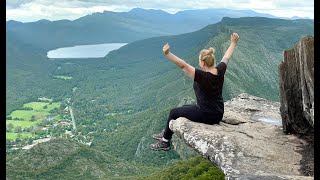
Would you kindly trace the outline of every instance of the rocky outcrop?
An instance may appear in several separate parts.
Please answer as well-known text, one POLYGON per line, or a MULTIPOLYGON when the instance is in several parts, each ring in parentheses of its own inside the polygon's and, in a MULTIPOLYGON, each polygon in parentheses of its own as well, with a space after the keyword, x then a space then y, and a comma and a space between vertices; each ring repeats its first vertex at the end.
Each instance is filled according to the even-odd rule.
POLYGON ((295 133, 306 134, 313 130, 314 124, 314 37, 308 36, 303 38, 291 49, 284 51, 284 59, 279 66, 279 90, 281 106, 281 113, 283 124, 283 128, 285 133, 295 133))
POLYGON ((251 96, 247 94, 240 94, 239 96, 225 103, 225 112, 223 120, 219 125, 208 125, 194 122, 182 117, 170 122, 170 127, 175 133, 180 138, 188 145, 207 158, 224 172, 227 179, 313 179, 313 177, 302 176, 300 163, 302 158, 300 151, 309 144, 295 135, 287 135, 282 132, 281 118, 279 110, 280 103, 270 101, 257 97, 251 96))

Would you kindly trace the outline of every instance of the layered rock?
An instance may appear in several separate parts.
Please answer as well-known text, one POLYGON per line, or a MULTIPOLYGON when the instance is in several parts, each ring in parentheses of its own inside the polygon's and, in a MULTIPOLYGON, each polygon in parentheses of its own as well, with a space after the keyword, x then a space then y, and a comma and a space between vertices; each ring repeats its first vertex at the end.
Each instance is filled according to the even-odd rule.
POLYGON ((170 122, 170 127, 178 137, 185 141, 185 143, 207 158, 224 172, 227 179, 313 179, 312 177, 302 176, 300 163, 302 159, 300 152, 308 143, 296 136, 292 135, 287 135, 282 132, 281 119, 279 109, 280 103, 268 101, 264 99, 244 94, 242 94, 237 97, 225 103, 225 112, 223 120, 219 125, 209 125, 193 122, 185 118, 180 118, 170 122))
POLYGON ((308 36, 303 38, 291 49, 284 51, 284 59, 279 66, 279 92, 280 96, 281 110, 280 108, 283 124, 283 128, 285 133, 295 133, 306 134, 313 130, 314 124, 314 37, 308 36))

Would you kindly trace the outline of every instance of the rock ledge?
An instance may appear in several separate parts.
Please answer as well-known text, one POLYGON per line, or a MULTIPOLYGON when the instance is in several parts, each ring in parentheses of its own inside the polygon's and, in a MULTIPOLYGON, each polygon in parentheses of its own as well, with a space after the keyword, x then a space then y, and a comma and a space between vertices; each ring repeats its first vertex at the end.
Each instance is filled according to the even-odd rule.
POLYGON ((240 94, 239 96, 225 103, 225 112, 223 120, 219 125, 208 125, 200 123, 196 123, 182 117, 170 122, 170 127, 175 133, 179 137, 185 141, 185 143, 207 158, 225 173, 227 179, 313 179, 313 177, 301 175, 301 168, 300 163, 302 158, 301 151, 308 143, 296 136, 284 134, 282 130, 280 113, 279 111, 280 103, 270 101, 257 97, 246 94, 240 94))

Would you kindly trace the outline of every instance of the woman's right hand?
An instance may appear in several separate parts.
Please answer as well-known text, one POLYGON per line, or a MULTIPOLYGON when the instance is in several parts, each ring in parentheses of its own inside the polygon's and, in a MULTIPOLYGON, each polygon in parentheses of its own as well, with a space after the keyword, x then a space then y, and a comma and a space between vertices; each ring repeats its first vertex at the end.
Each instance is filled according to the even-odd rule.
POLYGON ((166 43, 163 47, 163 51, 166 56, 170 51, 170 47, 168 43, 166 43))
POLYGON ((230 38, 232 43, 236 43, 236 45, 239 39, 239 35, 236 33, 232 33, 230 38))

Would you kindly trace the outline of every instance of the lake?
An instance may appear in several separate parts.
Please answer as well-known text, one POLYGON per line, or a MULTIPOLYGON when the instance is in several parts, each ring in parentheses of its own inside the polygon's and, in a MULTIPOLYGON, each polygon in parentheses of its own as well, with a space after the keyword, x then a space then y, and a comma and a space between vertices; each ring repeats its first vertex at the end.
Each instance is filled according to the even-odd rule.
POLYGON ((48 58, 98 58, 106 56, 110 51, 118 49, 123 46, 127 44, 128 43, 109 43, 105 44, 101 44, 87 45, 82 45, 70 47, 59 48, 48 52, 47 55, 48 58))

